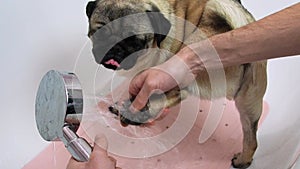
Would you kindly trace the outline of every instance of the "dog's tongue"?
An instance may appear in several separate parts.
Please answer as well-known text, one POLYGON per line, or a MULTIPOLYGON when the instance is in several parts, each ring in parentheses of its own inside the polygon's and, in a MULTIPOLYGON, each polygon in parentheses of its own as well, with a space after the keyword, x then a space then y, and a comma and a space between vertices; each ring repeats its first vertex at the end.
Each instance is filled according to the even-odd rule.
POLYGON ((107 61, 106 60, 105 64, 110 65, 117 66, 115 67, 120 67, 120 64, 116 61, 113 59, 111 59, 107 61))

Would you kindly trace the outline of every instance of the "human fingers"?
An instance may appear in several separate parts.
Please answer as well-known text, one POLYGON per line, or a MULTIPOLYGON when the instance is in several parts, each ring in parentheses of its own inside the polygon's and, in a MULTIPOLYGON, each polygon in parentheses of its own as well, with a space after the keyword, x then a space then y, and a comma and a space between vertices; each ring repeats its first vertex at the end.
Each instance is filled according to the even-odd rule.
POLYGON ((159 93, 168 91, 173 88, 177 86, 176 80, 167 72, 163 69, 159 68, 152 68, 150 69, 145 71, 140 77, 138 76, 132 80, 132 85, 138 84, 140 90, 135 91, 137 94, 130 108, 131 111, 136 112, 138 111, 136 110, 141 110, 147 103, 149 98, 153 93, 157 92, 159 93))
POLYGON ((135 97, 135 98, 130 107, 130 110, 133 112, 137 112, 137 111, 142 109, 147 104, 148 100, 148 98, 151 92, 153 87, 151 87, 148 83, 144 83, 144 84, 141 89, 135 97))
POLYGON ((129 91, 130 95, 134 96, 138 95, 138 94, 143 86, 144 82, 145 82, 145 78, 146 78, 149 72, 148 70, 145 71, 135 76, 131 81, 129 85, 129 91))

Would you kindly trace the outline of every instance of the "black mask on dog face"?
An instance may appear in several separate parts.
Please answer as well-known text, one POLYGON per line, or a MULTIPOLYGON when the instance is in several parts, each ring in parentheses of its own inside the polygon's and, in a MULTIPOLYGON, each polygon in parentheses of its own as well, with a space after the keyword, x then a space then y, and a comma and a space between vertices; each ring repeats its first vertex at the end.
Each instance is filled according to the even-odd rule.
POLYGON ((93 48, 92 50, 95 60, 98 64, 102 64, 106 68, 115 70, 122 69, 127 70, 131 68, 135 65, 138 58, 139 51, 149 48, 148 41, 153 41, 153 37, 151 33, 145 34, 127 35, 130 34, 135 34, 130 32, 126 35, 123 33, 131 29, 125 29, 124 32, 120 31, 114 31, 113 34, 109 33, 109 34, 105 33, 108 31, 101 28, 92 36, 93 44, 93 48))
MULTIPOLYGON (((123 69, 127 70, 131 68, 135 65, 141 50, 151 48, 155 42, 159 48, 161 43, 164 40, 170 29, 171 25, 169 21, 163 16, 155 6, 151 6, 150 10, 137 4, 132 5, 128 4, 122 5, 117 5, 110 1, 91 1, 87 6, 87 15, 89 18, 89 36, 92 40, 93 44, 93 54, 97 63, 101 64, 107 68, 115 70, 123 69)), ((130 4, 130 1, 126 2, 130 4)))

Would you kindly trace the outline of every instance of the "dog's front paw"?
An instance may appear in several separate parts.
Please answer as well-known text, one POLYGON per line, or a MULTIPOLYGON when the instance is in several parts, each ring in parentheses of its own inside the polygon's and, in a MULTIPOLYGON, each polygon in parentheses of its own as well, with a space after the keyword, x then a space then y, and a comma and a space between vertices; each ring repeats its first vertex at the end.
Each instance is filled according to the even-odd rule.
POLYGON ((156 118, 157 118, 160 113, 165 107, 165 97, 162 96, 164 95, 159 95, 153 94, 150 101, 148 101, 148 102, 144 108, 137 112, 131 112, 129 108, 134 98, 132 98, 129 100, 124 101, 121 105, 110 106, 109 109, 110 112, 120 117, 120 121, 122 125, 122 126, 133 125, 140 125, 145 124, 156 118))
POLYGON ((152 94, 148 102, 144 108, 138 112, 134 112, 136 113, 131 112, 129 108, 134 98, 129 99, 131 100, 124 101, 122 105, 120 106, 110 106, 109 108, 110 112, 120 117, 121 124, 124 126, 131 125, 139 125, 147 123, 151 120, 157 119, 161 114, 162 111, 171 107, 177 104, 182 100, 186 98, 188 94, 187 90, 181 90, 175 89, 177 90, 172 90, 163 94, 152 94))
POLYGON ((139 112, 134 112, 136 113, 131 112, 129 108, 132 101, 128 100, 124 102, 120 108, 118 108, 114 106, 110 106, 109 109, 110 112, 118 116, 119 116, 122 126, 133 125, 140 125, 148 122, 149 119, 153 118, 153 116, 149 111, 148 105, 147 105, 139 112))
POLYGON ((251 165, 252 161, 252 157, 251 159, 247 159, 244 157, 243 156, 241 153, 237 153, 239 154, 235 154, 232 160, 232 165, 234 168, 245 169, 247 168, 251 165))

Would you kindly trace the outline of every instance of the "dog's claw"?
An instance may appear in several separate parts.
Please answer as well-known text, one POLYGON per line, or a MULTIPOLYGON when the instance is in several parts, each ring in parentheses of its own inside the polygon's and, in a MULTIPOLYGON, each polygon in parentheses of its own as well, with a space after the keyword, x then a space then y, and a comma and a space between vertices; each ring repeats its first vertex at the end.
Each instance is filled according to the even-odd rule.
POLYGON ((122 126, 133 125, 140 125, 148 122, 150 119, 154 118, 149 112, 148 105, 145 106, 140 112, 132 113, 129 109, 129 108, 131 101, 129 100, 125 102, 124 103, 121 109, 117 109, 116 107, 112 106, 109 107, 109 111, 114 114, 120 117, 120 119, 122 126))
POLYGON ((115 106, 109 106, 108 108, 111 113, 117 116, 119 116, 119 110, 114 107, 115 106))
POLYGON ((232 160, 232 165, 234 168, 245 169, 249 167, 251 165, 252 161, 252 160, 249 162, 241 162, 241 153, 237 153, 239 154, 235 154, 232 160))

